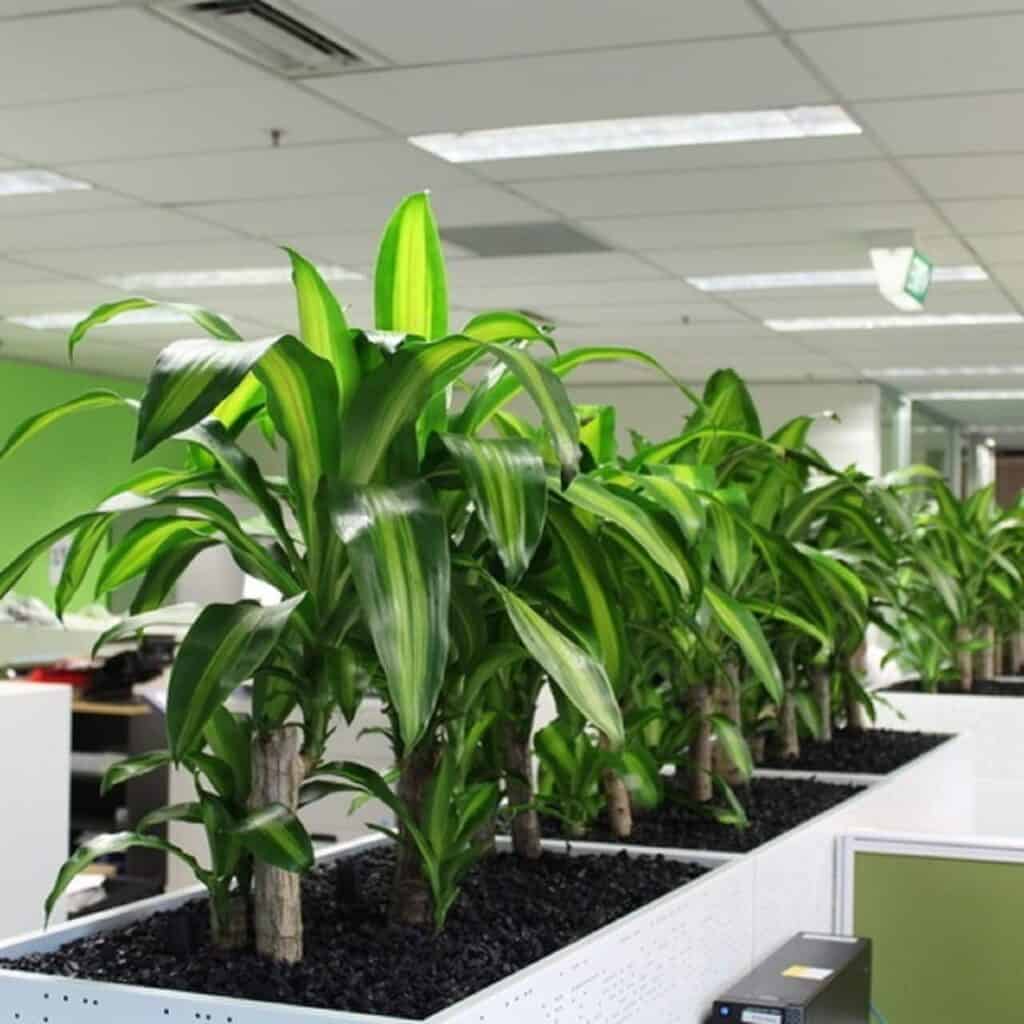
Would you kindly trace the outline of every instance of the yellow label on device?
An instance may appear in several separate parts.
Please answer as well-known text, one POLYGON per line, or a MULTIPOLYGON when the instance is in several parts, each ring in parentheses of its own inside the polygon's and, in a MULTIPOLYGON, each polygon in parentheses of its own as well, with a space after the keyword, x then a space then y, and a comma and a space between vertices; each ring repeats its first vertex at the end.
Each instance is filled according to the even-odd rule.
POLYGON ((808 980, 821 981, 830 977, 834 972, 830 969, 801 965, 793 965, 782 972, 783 976, 808 980))

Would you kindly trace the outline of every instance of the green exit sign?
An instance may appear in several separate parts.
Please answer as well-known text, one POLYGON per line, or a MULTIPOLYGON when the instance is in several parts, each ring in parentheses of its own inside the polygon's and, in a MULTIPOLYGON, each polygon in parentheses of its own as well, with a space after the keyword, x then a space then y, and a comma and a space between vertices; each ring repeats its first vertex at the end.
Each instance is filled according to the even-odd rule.
POLYGON ((933 271, 933 264, 922 254, 915 249, 912 252, 905 278, 903 289, 908 295, 919 303, 923 304, 931 283, 933 271))

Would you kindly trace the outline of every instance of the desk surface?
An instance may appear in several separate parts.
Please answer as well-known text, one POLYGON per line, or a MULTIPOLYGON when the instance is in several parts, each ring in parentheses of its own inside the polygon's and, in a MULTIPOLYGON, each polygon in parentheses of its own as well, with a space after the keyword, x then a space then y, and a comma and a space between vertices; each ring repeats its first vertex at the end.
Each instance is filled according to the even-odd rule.
POLYGON ((115 717, 140 717, 152 713, 153 709, 147 702, 139 700, 121 701, 97 701, 77 698, 72 701, 71 708, 73 714, 82 714, 101 715, 115 717))

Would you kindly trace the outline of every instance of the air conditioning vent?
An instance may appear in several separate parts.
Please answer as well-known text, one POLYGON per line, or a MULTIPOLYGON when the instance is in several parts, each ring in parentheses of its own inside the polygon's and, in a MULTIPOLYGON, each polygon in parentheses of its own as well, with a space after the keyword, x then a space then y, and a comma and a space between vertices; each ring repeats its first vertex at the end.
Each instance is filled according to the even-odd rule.
POLYGON ((177 1, 158 6, 159 12, 201 35, 288 77, 303 77, 362 69, 381 62, 366 53, 358 51, 348 42, 342 43, 326 29, 314 25, 309 17, 291 12, 283 2, 272 4, 259 0, 203 0, 192 2, 177 1))

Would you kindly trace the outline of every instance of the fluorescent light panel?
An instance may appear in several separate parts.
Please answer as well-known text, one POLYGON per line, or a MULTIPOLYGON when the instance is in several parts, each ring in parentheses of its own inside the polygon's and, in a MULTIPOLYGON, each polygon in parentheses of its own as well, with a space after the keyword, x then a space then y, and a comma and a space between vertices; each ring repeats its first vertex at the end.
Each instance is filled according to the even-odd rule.
POLYGON ((764 325, 773 331, 789 333, 823 331, 838 331, 992 325, 1007 325, 1024 323, 1024 317, 1017 313, 978 313, 974 314, 911 314, 901 315, 812 317, 764 320, 764 325))
POLYGON ((88 183, 74 179, 52 172, 36 169, 20 169, 22 170, 0 171, 0 197, 73 191, 89 190, 93 187, 88 183))
MULTIPOLYGON (((56 312, 7 317, 8 322, 39 330, 69 329, 89 315, 89 311, 72 311, 70 312, 56 312)), ((186 322, 192 320, 186 313, 164 308, 151 308, 125 312, 104 326, 113 327, 149 324, 166 324, 186 322)))
MULTIPOLYGON (((824 271, 805 271, 695 277, 686 277, 687 282, 703 292, 730 292, 804 288, 861 286, 876 287, 878 283, 877 273, 871 268, 824 271)), ((935 268, 932 280, 940 282, 976 282, 988 280, 988 275, 980 266, 966 265, 935 268)))
MULTIPOLYGON (((111 276, 104 279, 107 284, 130 291, 145 289, 168 290, 187 288, 206 288, 284 285, 291 281, 291 268, 286 266, 274 267, 221 269, 217 270, 144 272, 111 276)), ((318 267, 322 277, 327 281, 362 280, 364 275, 338 266, 318 267)))
POLYGON ((1012 365, 913 367, 899 367, 875 369, 865 369, 860 372, 867 377, 909 378, 924 377, 976 377, 1024 375, 1024 364, 1012 365))
POLYGON ((913 392, 908 393, 908 397, 915 400, 932 401, 995 401, 1024 400, 1024 390, 977 390, 957 390, 913 392))
POLYGON ((473 131, 419 135, 408 138, 412 144, 450 162, 459 163, 738 142, 745 142, 860 134, 862 129, 840 106, 820 105, 779 109, 633 118, 532 125, 473 131))

